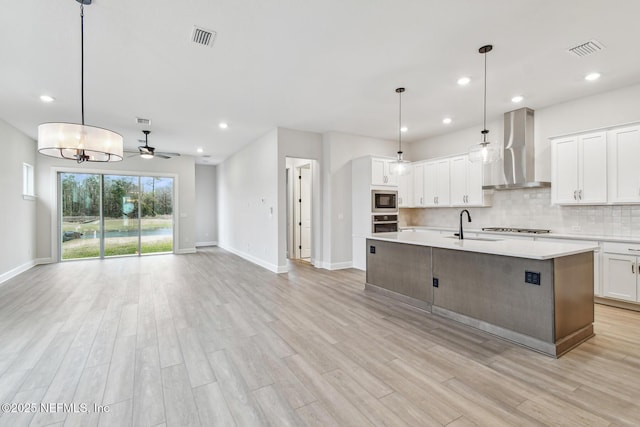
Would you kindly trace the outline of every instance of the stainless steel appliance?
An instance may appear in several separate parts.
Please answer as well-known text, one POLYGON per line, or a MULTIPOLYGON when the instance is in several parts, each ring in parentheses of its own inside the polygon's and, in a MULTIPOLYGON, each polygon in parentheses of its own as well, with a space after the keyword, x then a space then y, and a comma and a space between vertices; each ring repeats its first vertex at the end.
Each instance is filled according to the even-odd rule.
POLYGON ((377 190, 375 189, 371 191, 371 213, 398 213, 398 192, 394 190, 377 190))
POLYGON ((372 215, 372 233, 391 232, 398 232, 398 215, 372 215))
POLYGON ((550 187, 550 182, 539 181, 535 180, 534 123, 534 110, 525 107, 520 109, 504 113, 504 144, 502 156, 503 160, 502 170, 503 174, 503 182, 499 182, 489 185, 484 185, 482 189, 506 190, 513 189, 550 187))
POLYGON ((482 228, 483 231, 502 232, 522 233, 535 234, 543 234, 550 233, 550 230, 546 229, 533 229, 525 228, 503 227, 486 227, 482 228))

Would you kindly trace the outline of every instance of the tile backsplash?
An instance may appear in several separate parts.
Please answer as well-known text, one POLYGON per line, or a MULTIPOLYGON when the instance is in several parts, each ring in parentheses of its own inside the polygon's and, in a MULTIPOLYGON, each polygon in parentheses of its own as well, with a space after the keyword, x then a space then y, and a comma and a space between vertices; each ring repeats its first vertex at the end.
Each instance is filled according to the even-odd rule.
MULTIPOLYGON (((633 237, 640 237, 640 205, 592 206, 551 206, 551 188, 527 189, 501 191, 494 191, 492 206, 483 208, 469 208, 473 222, 466 227, 476 228, 502 226, 509 227, 549 229, 553 232, 557 233, 633 237)), ((411 209, 400 209, 400 226, 426 226, 458 228, 459 214, 462 208, 413 208, 411 209)))

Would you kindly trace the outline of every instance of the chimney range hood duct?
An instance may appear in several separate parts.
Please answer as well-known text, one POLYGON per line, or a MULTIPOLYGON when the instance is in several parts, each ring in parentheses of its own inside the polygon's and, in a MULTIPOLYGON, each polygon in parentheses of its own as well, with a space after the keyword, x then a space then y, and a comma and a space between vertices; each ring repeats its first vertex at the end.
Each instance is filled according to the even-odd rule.
POLYGON ((495 185, 485 185, 482 189, 506 190, 515 189, 551 187, 549 182, 536 181, 534 177, 535 172, 534 139, 534 110, 527 108, 522 108, 504 114, 504 137, 503 160, 503 169, 504 183, 495 185))

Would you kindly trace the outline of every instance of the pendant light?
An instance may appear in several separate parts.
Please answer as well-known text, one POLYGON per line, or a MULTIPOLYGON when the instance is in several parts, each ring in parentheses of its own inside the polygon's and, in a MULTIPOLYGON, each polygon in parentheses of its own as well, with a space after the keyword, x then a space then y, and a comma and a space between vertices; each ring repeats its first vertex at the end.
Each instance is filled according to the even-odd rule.
POLYGON ((399 96, 399 119, 398 128, 399 136, 398 140, 399 146, 396 160, 389 163, 389 171, 390 175, 407 175, 409 172, 409 164, 411 163, 403 158, 402 143, 402 94, 405 90, 405 88, 398 88, 394 90, 399 96))
POLYGON ((53 157, 74 160, 79 163, 86 162, 106 162, 121 161, 123 157, 123 138, 119 134, 103 128, 85 125, 84 114, 84 5, 90 5, 93 0, 75 0, 80 3, 81 31, 81 98, 82 124, 68 123, 45 123, 38 126, 38 151, 42 154, 53 157))
POLYGON ((479 48, 479 53, 484 54, 484 92, 483 119, 482 142, 474 145, 469 149, 469 160, 472 162, 481 162, 484 164, 495 162, 499 158, 499 154, 495 144, 491 144, 487 139, 487 135, 489 132, 486 127, 486 103, 487 83, 486 85, 487 77, 487 63, 486 54, 493 49, 493 45, 486 45, 479 48))

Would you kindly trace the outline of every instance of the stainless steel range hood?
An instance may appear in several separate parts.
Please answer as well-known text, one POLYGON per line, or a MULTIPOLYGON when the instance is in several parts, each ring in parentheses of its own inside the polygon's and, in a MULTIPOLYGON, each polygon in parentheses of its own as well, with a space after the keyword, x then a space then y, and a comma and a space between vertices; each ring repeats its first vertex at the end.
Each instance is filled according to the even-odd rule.
POLYGON ((483 186, 483 189, 507 190, 513 189, 549 187, 551 182, 535 181, 534 132, 534 110, 527 108, 522 108, 504 114, 504 140, 502 173, 504 181, 497 184, 483 186))

